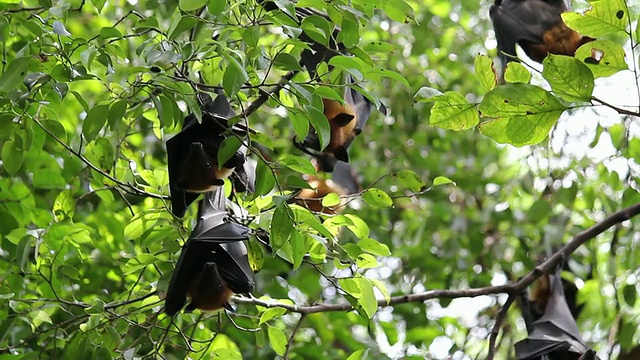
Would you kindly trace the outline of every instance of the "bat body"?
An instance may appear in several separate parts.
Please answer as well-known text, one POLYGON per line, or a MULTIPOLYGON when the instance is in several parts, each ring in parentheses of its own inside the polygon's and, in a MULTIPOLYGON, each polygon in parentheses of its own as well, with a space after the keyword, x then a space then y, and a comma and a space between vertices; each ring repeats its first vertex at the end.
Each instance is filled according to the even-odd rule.
POLYGON ((233 293, 248 293, 253 290, 254 284, 252 273, 248 260, 246 247, 242 241, 248 239, 249 229, 239 224, 229 222, 223 187, 219 187, 207 193, 201 202, 198 221, 189 238, 183 248, 170 282, 165 301, 165 312, 171 317, 183 308, 188 298, 190 302, 184 310, 188 312, 197 309, 208 311, 216 310, 223 308, 231 309, 228 300, 233 293))
POLYGON ((508 61, 515 61, 516 51, 516 44, 520 45, 527 55, 534 61, 541 62, 549 53, 560 55, 574 56, 576 49, 585 43, 595 40, 592 38, 583 36, 566 26, 562 20, 560 14, 568 10, 570 5, 566 0, 496 0, 490 9, 490 16, 493 24, 504 69, 508 61))
POLYGON ((198 123, 195 115, 191 114, 185 118, 182 131, 167 141, 168 168, 172 207, 172 211, 178 218, 185 215, 187 207, 197 198, 199 193, 210 191, 216 187, 224 184, 224 179, 231 175, 236 167, 242 166, 245 160, 243 154, 237 152, 223 164, 218 164, 217 155, 221 144, 225 138, 224 133, 229 130, 226 119, 234 114, 226 98, 220 94, 213 102, 209 96, 203 100, 205 112, 203 114, 202 123, 198 123))
MULTIPOLYGON (((548 291, 544 290, 538 294, 543 295, 548 295, 543 313, 536 321, 532 304, 528 303, 523 313, 529 334, 528 338, 515 344, 516 358, 520 360, 597 360, 595 352, 587 347, 581 337, 575 320, 572 315, 565 298, 562 281, 560 274, 560 267, 554 274, 548 275, 545 281, 549 286, 548 291)), ((542 305, 540 301, 537 305, 542 305)))

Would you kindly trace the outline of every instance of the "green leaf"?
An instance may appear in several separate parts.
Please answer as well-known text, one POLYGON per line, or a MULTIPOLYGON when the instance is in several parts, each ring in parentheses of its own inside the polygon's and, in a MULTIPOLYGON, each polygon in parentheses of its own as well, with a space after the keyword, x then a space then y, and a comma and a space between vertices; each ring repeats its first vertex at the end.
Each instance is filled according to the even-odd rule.
POLYGON ((526 84, 508 84, 495 88, 485 96, 479 107, 483 117, 490 119, 483 122, 478 126, 481 133, 490 137, 500 143, 507 143, 517 146, 536 144, 544 140, 553 126, 561 115, 565 108, 553 95, 541 88, 526 84))
POLYGON ((51 76, 47 74, 40 72, 36 72, 38 73, 30 73, 25 76, 23 80, 24 85, 30 90, 36 86, 36 85, 43 84, 51 80, 51 76))
POLYGON ((341 30, 338 35, 337 40, 340 43, 344 44, 345 47, 349 48, 353 47, 357 45, 360 39, 359 28, 356 22, 349 18, 345 17, 342 21, 341 30))
POLYGON ((348 214, 343 216, 349 220, 345 224, 350 231, 359 239, 363 239, 368 238, 370 234, 370 230, 368 224, 359 217, 353 214, 348 214))
POLYGON ((223 85, 225 92, 228 97, 232 97, 236 95, 244 84, 248 79, 248 74, 244 68, 237 59, 232 56, 227 56, 227 67, 224 73, 223 78, 223 85))
POLYGON ((377 300, 374 293, 372 284, 368 279, 364 278, 355 278, 354 280, 356 281, 361 291, 361 295, 358 301, 364 311, 367 315, 369 319, 372 319, 376 312, 378 308, 377 300))
POLYGON ((625 32, 628 24, 628 7, 623 0, 590 0, 592 7, 583 14, 572 12, 565 12, 561 14, 562 19, 570 28, 574 29, 583 35, 596 38, 617 32, 625 32))
POLYGON ((367 252, 374 255, 383 256, 390 256, 391 254, 390 250, 386 245, 375 240, 370 238, 365 238, 360 240, 357 244, 363 252, 367 252))
POLYGON ((495 69, 494 64, 492 59, 486 55, 482 54, 478 54, 475 58, 474 62, 475 72, 476 78, 480 84, 484 92, 487 92, 492 89, 497 85, 497 74, 495 69))
POLYGON ((179 4, 180 8, 184 11, 191 11, 199 9, 207 4, 208 0, 179 0, 179 4))
POLYGON ((509 83, 523 83, 527 84, 530 83, 532 76, 528 69, 520 63, 513 61, 508 63, 504 76, 505 81, 509 83))
POLYGON ((312 106, 305 105, 304 108, 309 115, 308 119, 311 124, 314 128, 319 139, 320 147, 322 149, 326 148, 329 142, 330 138, 330 125, 328 120, 325 115, 321 111, 316 108, 312 106))
POLYGON ((379 41, 371 41, 373 42, 369 42, 364 45, 363 50, 367 52, 368 53, 381 53, 390 54, 395 52, 396 51, 396 47, 392 44, 387 42, 379 41))
POLYGON ((270 235, 270 241, 273 251, 276 252, 289 240, 294 229, 293 224, 293 215, 290 208, 286 204, 282 204, 277 206, 272 217, 270 235))
POLYGON ((479 121, 478 113, 474 105, 469 103, 463 96, 455 92, 449 91, 444 94, 446 98, 436 100, 432 109, 429 119, 429 125, 445 129, 458 131, 468 129, 477 125, 479 121))
POLYGON ((302 235, 297 231, 293 230, 290 237, 291 243, 291 250, 293 270, 296 271, 300 266, 304 257, 307 253, 307 249, 305 241, 302 235))
POLYGON ((275 178, 271 169, 264 161, 259 161, 256 170, 256 183, 255 196, 259 196, 268 194, 273 188, 275 184, 275 178))
POLYGON ((21 137, 15 134, 14 139, 5 142, 2 147, 2 165, 9 175, 15 175, 20 168, 24 159, 24 155, 23 142, 21 137))
POLYGON ((237 152, 243 144, 241 139, 235 136, 229 136, 224 139, 220 145, 217 155, 217 160, 218 168, 220 168, 237 152))
POLYGON ((116 101, 112 103, 109 109, 108 120, 108 124, 112 131, 116 129, 118 121, 122 120, 126 111, 128 106, 126 101, 120 100, 122 101, 116 101))
POLYGON ((113 27, 103 27, 100 32, 100 37, 104 40, 115 38, 122 38, 122 33, 117 29, 113 27))
POLYGON ((313 94, 325 99, 329 99, 344 102, 343 96, 336 91, 333 87, 320 85, 322 86, 320 86, 316 87, 313 94))
POLYGON ((301 157, 293 155, 284 155, 281 160, 281 163, 292 170, 305 174, 315 174, 316 172, 314 165, 306 158, 301 157))
POLYGON ((288 116, 294 130, 297 139, 304 139, 309 132, 309 121, 306 116, 302 116, 297 112, 289 111, 288 116))
POLYGON ((273 62, 275 66, 284 70, 302 71, 303 70, 298 61, 295 57, 290 54, 286 53, 279 53, 275 58, 273 62))
POLYGON ((560 56, 550 54, 544 59, 543 64, 544 65, 542 75, 549 83, 553 92, 568 100, 585 101, 590 101, 594 87, 594 78, 588 67, 574 57, 560 56))
POLYGON ((411 86, 404 76, 398 73, 388 69, 378 68, 370 70, 367 74, 367 77, 375 79, 379 82, 381 80, 375 77, 385 77, 400 83, 402 85, 408 90, 410 90, 411 86))
POLYGON ((88 141, 94 140, 105 125, 109 111, 108 105, 98 105, 91 108, 83 122, 82 129, 83 134, 88 141))
POLYGON ((329 47, 329 40, 332 35, 332 25, 324 17, 316 15, 311 15, 303 19, 300 27, 305 33, 307 35, 314 41, 325 46, 329 47))
POLYGON ((623 291, 622 290, 624 300, 628 306, 629 305, 632 309, 634 307, 637 299, 638 292, 635 284, 628 284, 624 286, 623 291))
POLYGON ((383 11, 393 20, 402 23, 408 23, 410 19, 414 19, 414 11, 412 7, 408 3, 403 0, 381 0, 383 11))
POLYGON ((425 185, 425 184, 422 180, 418 174, 411 170, 400 170, 395 176, 398 181, 400 185, 412 191, 417 192, 421 190, 425 185))
POLYGON ((52 211, 55 218, 58 222, 69 220, 73 219, 76 203, 75 199, 72 194, 70 190, 64 190, 57 196, 54 202, 52 211))
POLYGON ((356 260, 356 266, 361 269, 366 269, 379 267, 379 264, 375 257, 369 254, 359 254, 356 260))
POLYGON ((283 308, 270 308, 272 309, 267 309, 261 316, 258 325, 262 325, 270 320, 280 317, 286 314, 287 310, 283 308))
POLYGON ((393 201, 385 191, 375 188, 370 188, 363 191, 362 198, 365 202, 374 207, 377 208, 389 207, 393 205, 393 201))
POLYGON ((609 40, 597 40, 581 46, 576 52, 574 57, 586 64, 593 74, 595 78, 606 77, 610 76, 624 70, 628 70, 628 66, 625 60, 625 52, 621 45, 609 40))
POLYGON ((168 31, 167 35, 170 40, 175 40, 179 35, 188 30, 190 30, 196 25, 197 21, 196 19, 190 16, 175 16, 173 22, 168 31))
POLYGON ((218 16, 221 15, 226 8, 227 4, 227 0, 208 0, 208 5, 207 7, 210 14, 214 16, 218 16))
POLYGON ((436 89, 429 87, 421 87, 415 95, 413 100, 416 102, 433 102, 439 100, 446 100, 445 94, 436 89))
POLYGON ((358 350, 353 352, 346 360, 358 360, 367 359, 368 357, 368 355, 369 349, 365 349, 363 350, 358 350))
POLYGON ((442 185, 451 184, 456 185, 455 182, 454 182, 448 178, 443 176, 437 176, 433 181, 433 186, 438 186, 442 185))
POLYGON ((275 353, 282 356, 286 351, 287 339, 283 331, 275 327, 269 326, 268 331, 269 342, 271 347, 275 353))
POLYGON ((13 90, 19 86, 22 82, 23 78, 26 74, 29 64, 28 58, 16 58, 6 66, 6 70, 0 77, 0 92, 7 92, 13 90))
POLYGON ((323 197, 321 202, 323 207, 328 208, 336 206, 340 204, 341 200, 338 194, 334 193, 330 193, 323 197))

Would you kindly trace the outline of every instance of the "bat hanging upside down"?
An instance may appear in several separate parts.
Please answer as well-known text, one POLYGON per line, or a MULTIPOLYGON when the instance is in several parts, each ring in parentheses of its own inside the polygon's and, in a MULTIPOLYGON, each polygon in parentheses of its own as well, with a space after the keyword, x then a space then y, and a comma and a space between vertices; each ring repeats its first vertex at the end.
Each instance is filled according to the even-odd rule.
POLYGON ((516 44, 520 45, 527 55, 534 61, 541 62, 549 53, 559 55, 574 56, 577 49, 582 45, 595 39, 581 35, 568 27, 562 20, 560 14, 570 9, 570 0, 496 0, 490 9, 490 14, 498 44, 498 48, 504 69, 508 61, 516 61, 516 44))
POLYGON ((208 311, 212 311, 224 308, 228 310, 233 310, 228 302, 229 297, 234 294, 250 293, 254 287, 253 273, 249 265, 247 250, 242 241, 248 239, 249 229, 242 225, 227 221, 228 215, 223 187, 219 187, 207 193, 201 202, 199 217, 196 225, 183 248, 171 278, 165 299, 165 313, 172 316, 181 310, 188 298, 190 302, 185 309, 186 313, 197 309, 208 311))

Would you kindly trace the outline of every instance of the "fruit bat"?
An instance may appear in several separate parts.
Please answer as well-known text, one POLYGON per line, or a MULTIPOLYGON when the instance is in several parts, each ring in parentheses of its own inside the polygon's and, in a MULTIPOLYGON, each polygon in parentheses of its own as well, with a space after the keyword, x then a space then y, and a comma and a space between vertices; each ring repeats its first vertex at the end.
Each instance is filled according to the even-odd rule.
POLYGON ((534 313, 533 304, 527 301, 522 314, 530 337, 515 344, 516 359, 521 360, 598 360, 595 352, 587 347, 581 337, 575 320, 572 315, 565 298, 559 266, 555 273, 551 275, 544 275, 549 285, 548 291, 539 292, 539 296, 546 295, 547 299, 534 299, 538 304, 547 303, 540 319, 534 320, 534 313))
POLYGON ((321 162, 320 170, 326 172, 332 172, 338 160, 346 163, 350 161, 347 150, 357 135, 361 133, 371 113, 373 104, 361 94, 352 88, 347 87, 344 96, 345 103, 343 104, 335 100, 323 99, 324 113, 329 122, 330 128, 330 137, 329 144, 322 150, 318 135, 315 129, 310 129, 309 133, 301 143, 294 139, 294 144, 303 151, 317 158, 321 162))
MULTIPOLYGON (((326 148, 322 149, 316 132, 312 128, 306 138, 301 142, 294 140, 294 145, 303 151, 321 160, 322 166, 322 171, 331 172, 337 160, 345 162, 349 161, 347 150, 354 138, 361 133, 367 120, 370 115, 373 104, 365 97, 353 89, 347 88, 344 98, 345 104, 333 100, 323 99, 324 113, 330 123, 330 141, 326 148)), ((301 63, 307 70, 311 79, 316 78, 316 68, 322 62, 328 62, 334 55, 344 54, 348 51, 343 44, 336 41, 341 30, 339 27, 334 27, 328 46, 316 42, 303 32, 299 35, 299 39, 307 43, 310 49, 304 49, 301 54, 301 63)), ((285 9, 281 12, 291 20, 293 25, 301 27, 301 18, 312 16, 320 16, 329 19, 327 15, 310 9, 295 7, 295 16, 285 9)), ((278 10, 279 6, 275 2, 266 0, 257 1, 268 11, 278 10)), ((386 107, 382 104, 379 109, 383 114, 387 113, 386 107)), ((349 77, 347 83, 354 83, 353 79, 349 77)))
POLYGON ((222 94, 212 101, 208 95, 201 97, 204 108, 202 123, 198 123, 194 114, 190 114, 185 118, 182 130, 166 142, 168 159, 169 181, 173 214, 178 217, 183 217, 188 206, 197 198, 199 193, 210 191, 216 187, 224 184, 224 179, 231 175, 236 167, 241 166, 245 160, 243 154, 237 152, 221 166, 217 162, 217 155, 221 144, 225 137, 225 132, 229 130, 227 121, 229 117, 235 116, 227 99, 222 94))
POLYGON ((195 227, 183 248, 170 281, 165 301, 165 313, 172 316, 181 310, 189 297, 190 301, 184 311, 190 312, 196 309, 211 311, 222 308, 233 310, 227 301, 233 293, 250 293, 255 285, 248 260, 247 249, 242 241, 248 239, 249 229, 242 225, 228 221, 228 215, 223 187, 218 187, 212 191, 207 193, 200 203, 199 216, 195 227))
POLYGON ((566 26, 559 14, 570 9, 570 0, 496 0, 490 9, 490 17, 493 23, 501 59, 504 70, 508 61, 516 61, 516 44, 520 45, 527 55, 534 61, 541 62, 549 53, 553 54, 573 56, 578 47, 595 39, 583 36, 566 26))
POLYGON ((334 208, 332 207, 327 208, 322 206, 322 198, 331 193, 335 193, 340 196, 355 194, 360 191, 360 187, 351 168, 344 162, 338 161, 332 174, 332 179, 322 179, 316 176, 311 176, 307 179, 307 183, 314 189, 302 189, 295 198, 295 202, 300 206, 304 207, 314 212, 321 212, 327 214, 333 214, 340 213, 343 209, 343 203, 334 208))

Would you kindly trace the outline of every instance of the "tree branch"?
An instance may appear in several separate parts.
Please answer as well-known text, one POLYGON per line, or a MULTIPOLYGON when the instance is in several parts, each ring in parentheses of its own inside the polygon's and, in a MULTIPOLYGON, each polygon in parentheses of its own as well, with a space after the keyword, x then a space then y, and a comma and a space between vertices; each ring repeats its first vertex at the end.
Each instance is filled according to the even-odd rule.
MULTIPOLYGON (((577 234, 563 247, 517 282, 503 285, 482 287, 463 290, 432 290, 422 293, 391 297, 389 302, 383 299, 377 301, 378 306, 382 307, 410 303, 422 302, 436 298, 444 298, 449 299, 506 293, 510 296, 498 315, 491 335, 489 352, 493 354, 493 349, 499 330, 500 326, 516 296, 542 275, 553 271, 561 261, 577 250, 577 248, 615 225, 626 221, 640 213, 640 202, 613 214, 591 227, 577 234)), ((337 304, 295 305, 287 304, 276 301, 234 296, 235 303, 261 306, 267 308, 282 308, 289 311, 306 315, 323 312, 344 311, 354 311, 353 305, 347 303, 337 304)))

